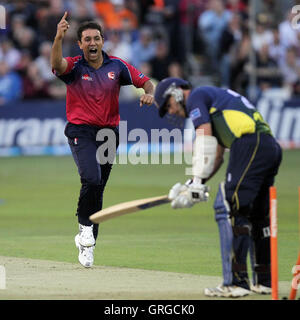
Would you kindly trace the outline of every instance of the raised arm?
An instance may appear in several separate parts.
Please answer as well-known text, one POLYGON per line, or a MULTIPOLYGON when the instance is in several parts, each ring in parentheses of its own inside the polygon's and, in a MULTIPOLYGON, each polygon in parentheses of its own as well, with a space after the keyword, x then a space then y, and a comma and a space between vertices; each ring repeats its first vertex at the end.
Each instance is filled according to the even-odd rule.
POLYGON ((51 63, 52 69, 53 69, 59 74, 63 74, 65 70, 66 70, 68 65, 67 61, 64 57, 63 59, 62 50, 62 42, 66 32, 69 28, 69 24, 66 20, 67 14, 65 11, 64 15, 60 21, 57 26, 57 32, 52 46, 51 55, 51 63))

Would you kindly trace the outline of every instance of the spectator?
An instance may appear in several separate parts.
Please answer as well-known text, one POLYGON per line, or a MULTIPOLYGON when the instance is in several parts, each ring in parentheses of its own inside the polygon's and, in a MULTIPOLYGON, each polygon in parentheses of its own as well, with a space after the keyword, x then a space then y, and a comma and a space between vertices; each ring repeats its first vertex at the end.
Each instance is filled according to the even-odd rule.
POLYGON ((168 67, 168 75, 169 77, 184 78, 184 74, 183 69, 180 63, 179 63, 175 61, 171 63, 170 64, 168 67))
POLYGON ((220 82, 222 87, 230 88, 230 84, 231 64, 235 59, 236 49, 238 44, 241 40, 242 36, 240 18, 239 14, 233 14, 231 19, 227 27, 223 31, 221 37, 219 46, 220 46, 219 52, 220 68, 220 82))
MULTIPOLYGON (((135 86, 123 86, 125 87, 121 87, 120 96, 123 100, 138 99, 140 99, 139 98, 143 92, 143 89, 134 87, 135 86)), ((152 69, 150 63, 146 62, 142 62, 144 63, 141 63, 139 70, 145 75, 149 77, 154 85, 155 87, 158 83, 158 80, 152 77, 152 69)))
POLYGON ((21 55, 19 51, 14 47, 12 41, 8 39, 7 39, 3 41, 0 46, 0 60, 5 60, 9 67, 10 68, 14 70, 20 61, 21 55))
POLYGON ((269 88, 273 87, 277 87, 281 86, 282 82, 282 76, 279 68, 275 60, 270 57, 269 52, 269 48, 267 44, 264 44, 260 49, 257 55, 256 62, 256 66, 257 84, 260 90, 262 91, 269 88))
POLYGON ((145 25, 146 23, 146 21, 147 15, 154 3, 154 0, 139 0, 138 2, 137 0, 138 12, 139 12, 138 17, 139 21, 139 25, 145 25))
POLYGON ((247 93, 245 92, 248 82, 248 78, 245 74, 244 69, 246 64, 249 60, 249 53, 252 47, 251 45, 251 41, 248 28, 242 28, 242 36, 241 41, 237 44, 236 53, 232 64, 231 73, 231 77, 230 81, 231 85, 230 87, 234 90, 242 94, 247 93))
MULTIPOLYGON (((144 20, 143 24, 148 25, 150 25, 153 30, 156 30, 161 28, 164 20, 163 14, 164 15, 165 4, 165 0, 154 0, 152 1, 148 1, 147 10, 144 16, 144 20)), ((141 1, 144 2, 146 1, 141 1)))
POLYGON ((98 0, 94 2, 95 9, 98 15, 103 19, 104 23, 104 29, 111 30, 120 30, 122 26, 122 21, 125 19, 129 21, 131 25, 132 29, 136 29, 138 25, 138 20, 135 14, 131 11, 125 7, 124 0, 98 0))
POLYGON ((49 82, 53 80, 54 80, 55 77, 52 71, 50 60, 51 50, 52 46, 51 42, 44 42, 40 44, 39 50, 40 56, 35 60, 35 64, 38 69, 42 79, 45 81, 49 82))
MULTIPOLYGON (((180 33, 180 25, 179 4, 180 0, 164 0, 165 8, 164 6, 163 13, 163 17, 164 19, 163 24, 166 31, 169 42, 170 53, 172 57, 172 58, 178 60, 180 57, 180 52, 182 51, 182 47, 180 47, 180 41, 178 41, 178 36, 180 33)), ((192 37, 192 32, 191 35, 192 37)))
POLYGON ((165 78, 168 77, 168 69, 171 62, 172 62, 169 55, 167 42, 163 41, 161 41, 157 44, 155 56, 148 62, 151 64, 152 72, 152 76, 156 79, 160 81, 165 78))
POLYGON ((24 20, 25 25, 29 27, 34 29, 37 28, 37 24, 36 13, 37 6, 29 1, 22 1, 18 0, 20 1, 10 1, 8 2, 12 2, 10 6, 8 6, 8 12, 10 19, 14 20, 15 17, 21 15, 24 20))
POLYGON ((281 42, 280 43, 280 38, 279 31, 277 26, 276 26, 272 28, 273 38, 273 39, 270 45, 269 46, 269 53, 272 58, 276 61, 278 65, 283 61, 285 54, 285 49, 281 42))
POLYGON ((47 10, 42 11, 42 15, 43 17, 39 19, 39 31, 42 33, 44 42, 45 41, 53 41, 54 38, 56 34, 56 31, 57 25, 60 20, 62 15, 65 10, 63 1, 61 0, 49 0, 48 6, 47 10))
POLYGON ((297 47, 299 44, 299 36, 300 30, 298 29, 294 29, 292 25, 292 21, 295 16, 290 9, 289 9, 286 14, 286 18, 284 21, 279 24, 279 31, 280 41, 282 45, 286 48, 292 47, 290 46, 297 47))
POLYGON ((178 48, 177 58, 181 63, 185 62, 187 54, 189 54, 198 50, 198 52, 202 51, 202 38, 197 30, 198 19, 201 15, 207 8, 208 4, 210 0, 180 0, 178 5, 179 15, 179 25, 180 29, 179 34, 174 40, 176 41, 179 47, 178 48))
POLYGON ((95 0, 94 2, 94 6, 97 16, 99 16, 103 21, 103 28, 105 31, 107 27, 108 29, 108 25, 109 21, 107 21, 109 16, 112 15, 113 15, 113 6, 110 0, 95 0))
POLYGON ((121 23, 121 39, 131 44, 136 41, 137 41, 139 32, 139 30, 137 29, 132 28, 132 26, 131 22, 127 19, 123 19, 121 23))
POLYGON ((37 32, 38 30, 37 35, 39 42, 45 41, 49 41, 48 36, 49 31, 47 30, 48 18, 48 17, 50 13, 50 5, 48 1, 44 1, 46 2, 41 2, 37 9, 36 13, 37 25, 36 31, 37 29, 37 32))
POLYGON ((133 43, 132 48, 132 55, 134 59, 133 63, 136 68, 140 68, 140 65, 144 62, 150 61, 155 55, 156 48, 156 44, 153 40, 153 35, 150 28, 146 27, 142 27, 140 31, 138 40, 133 43))
MULTIPOLYGON (((131 0, 125 0, 126 6, 130 11, 134 13, 137 18, 139 19, 138 14, 139 16, 139 2, 141 1, 131 0)), ((138 25, 140 25, 139 20, 138 21, 138 25)))
POLYGON ((283 0, 255 0, 254 3, 254 8, 256 9, 256 13, 257 15, 261 14, 264 15, 269 23, 271 22, 277 25, 284 19, 284 13, 287 9, 290 10, 295 3, 295 1, 293 0, 287 0, 281 1, 283 0))
POLYGON ((71 0, 73 1, 68 0, 67 2, 67 6, 70 16, 80 22, 88 20, 93 20, 96 16, 94 8, 94 2, 91 0, 71 0))
POLYGON ((25 50, 25 49, 29 50, 33 58, 36 58, 38 55, 38 42, 36 38, 34 30, 28 27, 26 27, 21 30, 17 30, 19 31, 15 34, 15 39, 17 47, 20 50, 25 50))
POLYGON ((226 9, 230 10, 233 13, 238 14, 242 14, 240 15, 245 16, 247 15, 247 11, 248 7, 247 6, 246 1, 238 0, 227 0, 226 3, 226 9))
POLYGON ((219 43, 222 32, 229 22, 232 15, 230 11, 225 9, 224 5, 222 0, 210 0, 209 5, 209 9, 203 12, 200 16, 198 20, 198 26, 201 35, 205 43, 206 49, 206 54, 210 59, 214 70, 217 70, 218 62, 217 58, 219 51, 219 43))
POLYGON ((134 12, 130 11, 125 5, 125 0, 111 0, 112 4, 113 2, 115 14, 117 18, 118 21, 119 19, 119 26, 120 30, 122 28, 123 20, 125 20, 129 22, 131 26, 132 29, 136 29, 138 26, 138 21, 137 17, 134 12))
POLYGON ((285 85, 291 88, 299 79, 300 77, 300 60, 296 55, 296 51, 294 47, 291 47, 286 50, 285 58, 283 62, 280 64, 280 68, 281 72, 282 72, 284 85, 285 85))
MULTIPOLYGON (((6 2, 8 28, 6 32, 8 40, 0 43, 0 61, 4 60, 22 76, 25 76, 28 66, 33 60, 39 68, 41 75, 48 83, 49 96, 56 98, 65 96, 64 88, 52 82, 47 61, 48 50, 40 44, 53 40, 57 24, 64 11, 68 11, 70 19, 70 27, 65 39, 63 50, 64 56, 75 56, 81 54, 76 39, 76 31, 80 20, 92 19, 103 20, 107 25, 105 47, 111 55, 120 56, 138 68, 151 60, 152 76, 160 78, 164 75, 183 72, 196 85, 202 78, 225 87, 230 87, 238 91, 247 87, 248 79, 244 69, 250 52, 249 37, 241 30, 248 22, 249 0, 55 0, 33 1, 29 4, 20 0, 6 2), (210 67, 212 63, 207 63, 207 57, 211 57, 214 67, 210 67), (240 23, 234 22, 239 14, 241 18, 240 23), (168 47, 164 50, 162 42, 167 43, 168 47), (138 20, 141 25, 137 30, 138 20), (45 55, 40 53, 44 49, 45 55)), ((287 67, 285 51, 292 45, 296 54, 296 58, 300 58, 300 30, 292 29, 291 22, 295 15, 291 13, 291 4, 298 4, 293 0, 255 0, 258 25, 252 40, 257 52, 268 43, 269 49, 269 58, 273 59, 286 72, 287 67), (286 18, 279 26, 280 17, 287 10, 286 18), (275 19, 275 25, 271 28, 269 22, 275 19)), ((286 76, 287 80, 294 77, 295 71, 286 76)))
POLYGON ((109 55, 113 56, 117 56, 122 59, 125 60, 130 63, 132 62, 132 50, 130 44, 125 41, 121 39, 120 32, 121 31, 115 30, 111 30, 108 34, 108 38, 105 42, 104 45, 104 49, 107 53, 109 55))
MULTIPOLYGON (((140 71, 145 75, 149 77, 154 84, 155 86, 158 82, 158 80, 153 77, 152 74, 153 74, 151 64, 147 62, 145 62, 141 64, 140 71)), ((139 88, 138 90, 140 90, 139 88)))
POLYGON ((10 69, 8 65, 5 61, 1 61, 0 64, 0 105, 3 105, 7 103, 21 98, 22 90, 22 82, 20 76, 15 72, 10 69))
POLYGON ((261 48, 265 45, 270 45, 273 41, 273 35, 271 30, 267 28, 267 26, 266 22, 261 19, 262 20, 258 20, 256 24, 256 28, 254 33, 252 36, 252 43, 253 47, 257 52, 261 50, 261 48))
POLYGON ((25 18, 24 16, 20 14, 21 15, 16 15, 10 18, 11 22, 10 28, 9 37, 13 42, 16 47, 18 43, 19 34, 21 34, 22 30, 23 30, 27 27, 26 25, 25 18))
POLYGON ((22 78, 26 75, 27 69, 29 66, 33 61, 33 59, 31 53, 27 50, 22 50, 21 52, 20 50, 21 57, 19 62, 17 66, 16 65, 16 70, 21 77, 22 78))
POLYGON ((43 79, 39 71, 39 69, 36 63, 32 62, 27 68, 25 77, 23 79, 23 95, 24 99, 49 98, 48 86, 47 82, 43 79))

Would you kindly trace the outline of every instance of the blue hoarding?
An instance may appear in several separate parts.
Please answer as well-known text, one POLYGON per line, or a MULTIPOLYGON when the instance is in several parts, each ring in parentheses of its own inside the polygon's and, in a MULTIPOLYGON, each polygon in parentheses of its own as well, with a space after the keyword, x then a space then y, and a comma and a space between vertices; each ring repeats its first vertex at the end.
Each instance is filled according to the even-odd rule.
MULTIPOLYGON (((65 107, 65 101, 41 100, 26 101, 18 102, 8 104, 0 108, 0 156, 31 155, 43 154, 48 155, 61 155, 70 154, 66 138, 64 135, 64 130, 66 122, 65 107)), ((290 98, 289 93, 283 89, 272 89, 263 93, 257 103, 257 107, 266 121, 270 124, 272 131, 276 137, 284 147, 289 148, 300 147, 300 98, 290 98)), ((128 141, 129 133, 138 128, 143 129, 149 138, 148 143, 151 141, 151 133, 155 129, 161 130, 165 128, 170 131, 174 129, 173 125, 158 116, 157 109, 153 106, 150 107, 146 106, 140 107, 138 101, 120 103, 120 113, 122 124, 122 136, 121 141, 127 141, 126 148, 130 147, 133 141, 128 141)), ((152 150, 153 145, 149 144, 146 150, 152 150)), ((124 150, 124 146, 120 145, 120 150, 124 150)), ((193 135, 188 135, 190 140, 193 135)), ((131 136, 137 136, 137 134, 131 136)))
MULTIPOLYGON (((47 154, 62 155, 70 153, 66 138, 64 135, 64 130, 66 122, 65 107, 65 101, 55 101, 35 100, 33 101, 17 102, 8 104, 0 108, 0 156, 47 154)), ((144 105, 143 107, 139 107, 139 101, 130 101, 132 102, 120 103, 120 113, 121 121, 126 121, 126 126, 123 125, 123 135, 125 126, 126 134, 135 128, 141 128, 150 136, 152 129, 159 129, 166 128, 172 130, 174 127, 164 119, 159 118, 157 110, 154 106, 149 107, 144 105)))

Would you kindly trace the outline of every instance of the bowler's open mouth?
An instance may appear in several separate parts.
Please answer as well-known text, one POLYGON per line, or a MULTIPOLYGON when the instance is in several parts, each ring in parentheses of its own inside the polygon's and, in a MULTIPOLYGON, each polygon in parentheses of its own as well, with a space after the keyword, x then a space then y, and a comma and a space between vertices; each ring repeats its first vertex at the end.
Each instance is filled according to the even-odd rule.
POLYGON ((97 52, 97 48, 90 48, 89 51, 89 53, 94 54, 98 53, 97 52))

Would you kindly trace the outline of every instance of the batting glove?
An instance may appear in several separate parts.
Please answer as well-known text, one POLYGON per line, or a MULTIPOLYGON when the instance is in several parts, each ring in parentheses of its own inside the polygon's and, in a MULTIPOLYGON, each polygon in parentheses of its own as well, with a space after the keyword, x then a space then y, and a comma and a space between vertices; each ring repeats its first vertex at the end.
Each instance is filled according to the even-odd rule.
POLYGON ((188 193, 190 194, 190 198, 196 203, 199 202, 207 201, 209 198, 209 187, 205 185, 200 183, 196 183, 191 179, 189 179, 185 184, 188 188, 188 193))
POLYGON ((188 208, 192 207, 195 203, 203 201, 207 201, 209 196, 208 189, 207 185, 193 183, 192 180, 188 180, 184 185, 178 183, 173 186, 170 191, 168 196, 171 201, 172 199, 171 206, 173 209, 182 208, 188 208))

